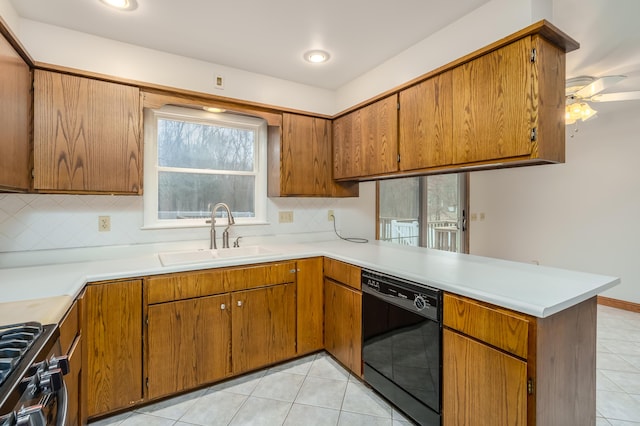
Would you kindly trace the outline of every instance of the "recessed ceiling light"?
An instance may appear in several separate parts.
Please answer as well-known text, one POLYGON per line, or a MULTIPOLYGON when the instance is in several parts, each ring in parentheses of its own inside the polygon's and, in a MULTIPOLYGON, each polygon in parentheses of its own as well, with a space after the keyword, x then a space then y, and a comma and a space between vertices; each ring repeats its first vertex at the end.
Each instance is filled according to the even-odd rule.
POLYGON ((322 63, 328 61, 330 57, 329 53, 325 51, 319 50, 313 50, 305 53, 304 56, 305 60, 312 63, 322 63))
POLYGON ((111 7, 121 10, 131 11, 137 8, 137 4, 136 0, 99 0, 103 3, 111 7))

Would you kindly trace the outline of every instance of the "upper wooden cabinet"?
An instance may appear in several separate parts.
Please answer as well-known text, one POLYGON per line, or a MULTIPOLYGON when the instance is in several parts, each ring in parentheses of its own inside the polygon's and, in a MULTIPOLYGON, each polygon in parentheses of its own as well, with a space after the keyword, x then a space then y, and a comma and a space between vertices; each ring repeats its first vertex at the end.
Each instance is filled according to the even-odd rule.
POLYGON ((29 66, 7 40, 0 33, 0 190, 19 191, 27 191, 30 187, 30 138, 31 104, 32 95, 31 88, 32 77, 29 66))
POLYGON ((453 161, 453 151, 452 100, 452 72, 449 71, 428 79, 399 93, 400 106, 399 131, 400 170, 407 171, 432 167, 450 165, 453 161))
POLYGON ((380 110, 379 105, 396 97, 392 95, 342 116, 334 120, 334 179, 365 179, 384 177, 461 171, 465 170, 564 162, 565 156, 565 54, 580 45, 546 21, 541 21, 397 88, 399 101, 397 146, 391 118, 391 103, 380 110), (391 161, 396 147, 399 154, 399 165, 391 161), (384 135, 376 133, 377 128, 389 132, 384 135))
POLYGON ((338 183, 332 179, 331 121, 326 119, 289 113, 282 113, 282 134, 280 140, 270 140, 269 157, 270 168, 269 179, 269 196, 311 196, 334 197, 351 197, 358 196, 359 186, 357 182, 350 182, 338 183))
POLYGON ((362 178, 396 172, 398 168, 398 94, 390 96, 333 120, 333 179, 362 178))
POLYGON ((564 93, 565 67, 564 52, 539 36, 528 36, 453 69, 453 119, 454 163, 462 164, 508 160, 537 160, 547 162, 564 162, 564 93))
POLYGON ((53 72, 36 70, 34 74, 34 189, 44 192, 105 193, 142 194, 142 183, 141 113, 139 88, 53 72))

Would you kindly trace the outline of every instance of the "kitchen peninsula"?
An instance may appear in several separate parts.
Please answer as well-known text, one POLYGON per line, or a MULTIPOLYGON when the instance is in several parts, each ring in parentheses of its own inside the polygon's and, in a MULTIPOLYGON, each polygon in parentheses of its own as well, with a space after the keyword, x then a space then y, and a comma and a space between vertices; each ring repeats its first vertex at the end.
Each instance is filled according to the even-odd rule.
MULTIPOLYGON (((262 249, 254 255, 220 258, 202 263, 185 263, 164 267, 157 253, 182 251, 188 253, 205 248, 205 242, 99 249, 83 250, 82 256, 101 260, 83 261, 80 255, 64 259, 60 253, 40 253, 40 265, 1 269, 0 317, 4 323, 31 320, 59 322, 78 296, 87 297, 83 290, 99 286, 106 291, 110 288, 133 289, 138 296, 137 316, 151 308, 150 291, 151 277, 167 278, 172 297, 158 296, 158 302, 211 295, 253 292, 251 282, 259 289, 282 288, 291 298, 280 299, 292 304, 282 318, 293 331, 293 349, 287 349, 280 358, 256 363, 262 366, 322 349, 322 312, 315 312, 315 322, 310 319, 313 309, 322 311, 322 276, 329 274, 319 259, 332 259, 355 269, 366 268, 438 288, 444 291, 443 384, 443 424, 452 424, 495 408, 497 391, 508 392, 508 408, 502 407, 507 424, 552 424, 562 418, 571 424, 591 424, 595 422, 595 359, 596 295, 620 282, 617 278, 487 258, 381 243, 355 244, 336 240, 332 241, 289 244, 273 243, 266 238, 256 242, 262 249), (303 347, 301 335, 315 331, 320 334, 319 344, 303 347), (213 285, 216 270, 226 274, 221 280, 223 290, 205 289, 213 285), (483 373, 494 379, 505 373, 504 379, 485 383, 483 373), (517 375, 509 377, 511 364, 516 364, 517 375), (311 290, 306 284, 321 282, 311 290), (492 400, 478 399, 478 394, 492 400)), ((138 396, 125 402, 89 411, 89 417, 115 412, 152 400, 143 387, 145 368, 140 364, 138 396)), ((147 352, 149 343, 143 337, 144 320, 141 316, 135 327, 140 339, 134 342, 141 354, 147 352)), ((214 381, 257 368, 250 367, 238 370, 227 368, 214 381)), ((351 371, 361 377, 361 367, 357 362, 351 371)), ((361 336, 351 336, 353 347, 358 347, 361 336)), ((82 327, 85 338, 92 325, 86 322, 82 327)))

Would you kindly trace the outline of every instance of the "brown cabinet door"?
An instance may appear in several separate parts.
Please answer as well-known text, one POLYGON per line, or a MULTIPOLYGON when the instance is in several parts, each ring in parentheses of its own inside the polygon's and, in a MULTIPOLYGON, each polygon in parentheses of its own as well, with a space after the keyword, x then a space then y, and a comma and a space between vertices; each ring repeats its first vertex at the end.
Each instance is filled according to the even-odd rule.
POLYGON ((323 297, 323 257, 303 259, 297 262, 297 352, 299 355, 316 351, 323 349, 323 327, 324 313, 323 306, 324 302, 323 297))
POLYGON ((227 377, 231 372, 231 321, 229 308, 230 296, 224 295, 198 298, 148 306, 148 347, 146 352, 148 383, 148 398, 152 399, 186 390, 227 377))
POLYGON ((527 365, 524 361, 445 328, 443 335, 443 426, 463 425, 492 426, 496 425, 525 426, 527 422, 527 365))
POLYGON ((286 284, 232 293, 232 334, 233 372, 236 374, 248 371, 293 357, 296 353, 296 283, 286 284))
POLYGON ((353 290, 325 278, 324 284, 325 314, 325 328, 324 333, 325 349, 355 374, 362 376, 362 296, 361 292, 353 290))
POLYGON ((140 128, 141 116, 139 88, 46 71, 36 70, 34 76, 34 188, 43 191, 67 192, 128 193, 138 194, 142 192, 141 181, 142 161, 140 128))
POLYGON ((283 113, 283 128, 280 173, 280 196, 286 195, 311 196, 344 196, 358 196, 358 183, 337 183, 332 180, 331 120, 294 114, 283 113))
POLYGON ((0 187, 12 190, 28 190, 30 186, 30 133, 31 111, 31 72, 29 67, 7 40, 0 33, 0 187))
POLYGON ((453 160, 452 86, 452 72, 448 71, 400 92, 399 97, 400 106, 399 121, 399 139, 400 169, 403 171, 450 165, 453 160))
POLYGON ((142 353, 142 280, 132 280, 118 282, 88 285, 84 299, 84 317, 86 322, 82 328, 86 366, 83 362, 83 375, 82 388, 87 394, 87 415, 91 417, 125 408, 141 401, 143 397, 142 353))
POLYGON ((398 98, 395 94, 336 119, 333 124, 334 138, 334 169, 333 178, 338 179, 371 176, 398 171, 398 109, 397 111, 398 98))
POLYGON ((529 156, 532 150, 531 137, 531 129, 534 116, 532 98, 533 94, 532 85, 531 38, 527 37, 459 66, 453 69, 453 121, 454 163, 459 164, 497 160, 510 157, 529 156))

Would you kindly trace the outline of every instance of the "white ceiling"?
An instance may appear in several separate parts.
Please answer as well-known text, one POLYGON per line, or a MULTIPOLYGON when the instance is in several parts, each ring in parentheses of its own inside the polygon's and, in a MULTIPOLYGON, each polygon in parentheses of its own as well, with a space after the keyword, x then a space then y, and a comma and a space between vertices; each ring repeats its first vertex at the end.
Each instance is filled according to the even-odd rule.
MULTIPOLYGON (((385 0, 241 0, 224 2, 217 0, 137 0, 138 8, 130 13, 111 10, 97 0, 11 0, 12 5, 21 17, 163 51, 314 86, 335 90, 487 2, 489 0, 403 0, 396 2, 385 0), (301 56, 309 49, 325 49, 332 54, 330 62, 322 65, 306 63, 301 56)), ((640 0, 553 0, 552 23, 581 43, 581 48, 567 56, 567 76, 625 74, 628 78, 608 91, 640 90, 640 25, 636 22, 640 14, 640 0)))

